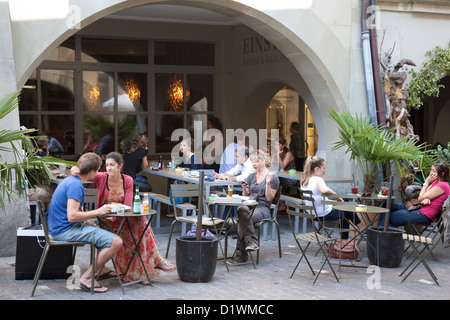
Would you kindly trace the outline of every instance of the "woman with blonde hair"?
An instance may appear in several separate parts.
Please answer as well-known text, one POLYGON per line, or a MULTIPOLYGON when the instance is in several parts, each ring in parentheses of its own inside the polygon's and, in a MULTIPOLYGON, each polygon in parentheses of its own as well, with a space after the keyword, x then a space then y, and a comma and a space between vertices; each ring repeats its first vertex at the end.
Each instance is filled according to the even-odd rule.
POLYGON ((140 191, 151 192, 152 188, 148 181, 146 176, 136 176, 143 168, 147 168, 148 166, 147 154, 148 150, 148 139, 146 135, 137 133, 132 138, 129 145, 128 149, 124 155, 124 162, 123 173, 132 177, 133 181, 134 189, 138 186, 140 191))
MULTIPOLYGON (((348 220, 352 221, 354 225, 357 225, 360 230, 364 227, 357 215, 350 212, 343 212, 335 209, 329 204, 322 204, 323 197, 322 194, 335 194, 337 193, 327 186, 323 178, 325 173, 326 163, 324 159, 315 155, 314 157, 307 157, 304 165, 303 178, 301 181, 300 186, 302 190, 311 190, 315 206, 318 217, 323 219, 324 221, 331 220, 343 220, 343 228, 348 230, 349 226, 348 220)), ((342 233, 342 239, 348 239, 348 231, 342 233)), ((307 205, 311 205, 311 201, 305 201, 307 205)), ((343 201, 343 198, 337 198, 338 201, 343 201)), ((326 197, 325 200, 329 200, 326 197)))
POLYGON ((253 211, 247 206, 240 206, 237 211, 239 220, 238 225, 238 236, 236 254, 231 263, 236 264, 248 261, 248 252, 258 250, 257 237, 254 228, 254 223, 262 219, 270 217, 270 209, 271 203, 277 192, 279 187, 279 180, 277 176, 269 172, 270 160, 269 156, 261 150, 258 150, 250 156, 255 172, 251 174, 241 183, 243 190, 243 195, 246 196, 250 195, 255 196, 258 204, 253 211))

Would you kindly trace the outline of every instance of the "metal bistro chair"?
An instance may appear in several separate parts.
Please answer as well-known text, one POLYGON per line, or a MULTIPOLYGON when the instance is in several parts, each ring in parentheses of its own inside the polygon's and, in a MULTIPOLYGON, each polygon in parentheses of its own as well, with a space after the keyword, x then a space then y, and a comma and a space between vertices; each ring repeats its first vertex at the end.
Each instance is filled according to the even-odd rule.
POLYGON ((260 246, 261 234, 261 230, 265 224, 273 223, 275 224, 277 229, 278 241, 279 257, 282 258, 281 242, 280 233, 280 229, 279 224, 277 220, 277 214, 281 192, 281 187, 282 189, 281 185, 278 189, 276 194, 273 200, 272 199, 271 216, 268 218, 262 219, 257 222, 256 222, 253 227, 258 229, 258 247, 257 254, 256 263, 259 264, 259 257, 261 245, 260 246))
POLYGON ((335 272, 332 265, 329 260, 329 255, 327 243, 329 242, 333 243, 337 240, 327 234, 323 235, 319 233, 319 229, 316 225, 317 222, 316 217, 315 207, 312 205, 297 204, 286 201, 287 212, 292 233, 297 244, 301 252, 301 256, 290 277, 292 278, 303 258, 304 258, 315 278, 313 284, 316 282, 326 263, 327 263, 338 283, 339 281, 338 277, 335 272), (316 274, 307 257, 306 252, 311 244, 317 244, 319 247, 319 252, 321 252, 323 256, 323 261, 320 269, 316 274), (296 217, 305 218, 311 229, 311 232, 296 234, 293 220, 296 217), (303 248, 300 242, 307 242, 306 246, 303 248))
MULTIPOLYGON (((182 183, 180 184, 171 184, 172 198, 172 203, 173 209, 175 213, 175 219, 171 225, 167 247, 165 256, 167 259, 169 251, 174 224, 177 222, 197 225, 197 215, 194 214, 187 216, 184 209, 183 211, 184 216, 177 216, 177 205, 179 208, 180 204, 176 205, 175 198, 180 197, 199 197, 199 184, 182 183)), ((201 228, 206 230, 207 229, 216 228, 217 225, 223 224, 224 220, 222 219, 212 219, 206 215, 203 215, 202 224, 201 228)), ((195 209, 196 207, 191 204, 187 203, 185 204, 181 204, 181 206, 193 207, 195 209)), ((204 210, 205 213, 209 211, 204 210)))
MULTIPOLYGON (((411 226, 411 230, 409 230, 409 233, 414 234, 425 237, 429 237, 433 238, 435 234, 440 232, 440 228, 442 221, 443 217, 442 213, 445 211, 446 203, 450 203, 450 196, 449 196, 443 206, 443 209, 431 223, 430 225, 414 224, 408 224, 411 226)), ((438 261, 438 260, 431 251, 430 253, 431 257, 436 261, 438 261)), ((405 252, 412 246, 408 245, 403 252, 407 253, 405 252)))
MULTIPOLYGON (((263 229, 264 224, 275 223, 277 230, 278 236, 278 240, 279 256, 281 259, 282 255, 281 244, 280 229, 279 224, 277 220, 277 214, 279 202, 281 195, 281 185, 272 201, 272 205, 270 209, 271 213, 269 218, 262 219, 254 223, 254 228, 258 229, 258 245, 256 263, 259 264, 259 258, 261 243, 261 229, 263 229)), ((238 217, 228 217, 226 224, 229 226, 227 227, 236 229, 239 221, 238 217)), ((228 232, 225 237, 225 256, 227 256, 228 240, 228 232)))
POLYGON ((95 247, 92 243, 88 242, 78 242, 56 241, 49 235, 48 231, 48 227, 46 215, 44 211, 45 206, 44 201, 38 200, 38 205, 39 213, 44 233, 45 241, 45 246, 42 253, 35 275, 33 282, 33 288, 30 296, 34 296, 35 291, 43 269, 45 265, 46 259, 49 251, 52 246, 73 246, 72 265, 74 264, 77 246, 91 245, 91 263, 92 267, 91 288, 91 294, 94 294, 95 265, 95 247))
POLYGON ((403 283, 409 276, 417 267, 421 263, 426 269, 437 285, 439 285, 437 278, 425 260, 428 255, 432 253, 433 250, 441 240, 444 235, 443 229, 445 228, 444 223, 445 220, 449 219, 449 215, 448 211, 444 211, 441 215, 443 217, 440 221, 438 228, 432 237, 427 237, 416 235, 403 233, 403 239, 407 241, 412 248, 415 254, 415 257, 410 263, 402 272, 399 276, 403 276, 408 269, 416 262, 416 263, 404 277, 401 282, 403 283))

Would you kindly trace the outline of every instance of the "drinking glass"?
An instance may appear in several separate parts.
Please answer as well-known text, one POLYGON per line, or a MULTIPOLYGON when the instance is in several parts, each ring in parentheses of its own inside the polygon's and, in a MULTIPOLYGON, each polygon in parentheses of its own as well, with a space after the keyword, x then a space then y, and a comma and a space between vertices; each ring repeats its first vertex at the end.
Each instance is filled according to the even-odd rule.
POLYGON ((232 197, 233 193, 233 186, 232 185, 228 185, 228 197, 232 197))
POLYGON ((383 182, 381 186, 381 190, 382 196, 387 196, 388 194, 388 184, 387 182, 383 182))
POLYGON ((359 185, 358 181, 353 181, 351 185, 351 188, 352 194, 358 194, 358 185, 359 185))

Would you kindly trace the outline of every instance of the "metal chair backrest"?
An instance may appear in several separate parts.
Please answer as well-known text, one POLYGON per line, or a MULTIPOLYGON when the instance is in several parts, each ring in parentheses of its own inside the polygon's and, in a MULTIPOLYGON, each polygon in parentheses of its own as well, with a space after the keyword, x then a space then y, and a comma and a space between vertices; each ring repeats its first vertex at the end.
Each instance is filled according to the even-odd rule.
MULTIPOLYGON (((175 199, 178 197, 188 197, 186 198, 198 197, 200 189, 199 184, 183 183, 179 183, 177 184, 173 184, 169 187, 171 187, 172 199, 172 203, 173 209, 176 214, 177 211, 177 204, 175 199)), ((205 188, 203 190, 203 194, 206 195, 205 188)), ((177 216, 175 213, 175 217, 177 220, 177 216)))
POLYGON ((47 243, 52 243, 53 241, 49 235, 49 229, 47 219, 47 217, 45 213, 45 203, 41 200, 39 199, 37 202, 38 209, 40 218, 42 225, 44 233, 44 236, 47 243))
POLYGON ((275 220, 276 219, 279 205, 279 203, 281 195, 282 188, 281 185, 280 185, 272 201, 272 204, 275 205, 274 209, 272 210, 273 212, 271 220, 275 220))

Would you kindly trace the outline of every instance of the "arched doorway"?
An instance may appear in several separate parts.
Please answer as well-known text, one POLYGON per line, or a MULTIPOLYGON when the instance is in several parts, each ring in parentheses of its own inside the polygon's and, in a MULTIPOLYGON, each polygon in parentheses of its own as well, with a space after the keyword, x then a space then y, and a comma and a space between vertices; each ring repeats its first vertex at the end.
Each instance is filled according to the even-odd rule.
MULTIPOLYGON (((272 15, 272 10, 261 11, 257 7, 251 7, 236 2, 232 5, 221 1, 184 1, 183 8, 193 6, 231 18, 239 24, 252 30, 272 44, 284 55, 284 59, 293 65, 291 70, 297 74, 297 79, 285 82, 290 84, 302 97, 315 121, 315 128, 322 138, 318 143, 318 150, 322 154, 326 154, 336 135, 336 131, 327 117, 329 106, 334 106, 337 110, 345 109, 348 104, 342 93, 347 91, 339 86, 346 86, 345 81, 340 82, 335 79, 336 72, 342 75, 342 70, 335 70, 336 59, 345 59, 345 49, 335 35, 317 15, 308 16, 308 25, 313 26, 322 26, 321 34, 326 41, 327 47, 333 47, 333 59, 323 54, 322 50, 313 47, 320 43, 325 43, 310 38, 306 29, 296 29, 295 33, 283 23, 283 16, 272 15)), ((76 4, 80 6, 80 19, 81 33, 91 32, 101 18, 116 13, 139 4, 150 7, 165 3, 160 1, 148 1, 144 4, 140 1, 131 0, 112 7, 93 8, 81 2, 76 4)), ((32 65, 37 65, 45 59, 48 52, 70 36, 80 31, 69 29, 54 29, 41 44, 48 43, 47 47, 43 47, 41 51, 37 50, 29 60, 33 62, 23 74, 32 73, 32 65)), ((238 111, 245 107, 244 102, 252 89, 250 84, 247 89, 238 88, 240 101, 231 101, 234 93, 218 98, 223 107, 217 112, 225 117, 227 113, 226 108, 233 105, 238 111)), ((249 42, 255 44, 240 50, 248 54, 255 54, 264 50, 264 42, 260 47, 257 42, 249 42)), ((116 31, 107 27, 116 24, 116 19, 107 26, 102 27, 106 34, 115 32, 116 35, 123 37, 126 27, 116 31)), ((226 69, 218 85, 233 83, 232 73, 228 74, 226 69)), ((312 10, 314 9, 295 6, 291 10, 312 10)), ((219 48, 224 54, 230 54, 229 49, 223 46, 219 48)), ((134 37, 147 28, 141 28, 131 35, 134 37)), ((264 61, 272 63, 279 60, 270 58, 264 61)), ((19 74, 19 83, 27 81, 19 74)), ((80 140, 75 142, 79 147, 83 142, 80 140)), ((149 117, 157 117, 151 111, 149 117)), ((180 6, 174 6, 175 11, 180 6)), ((286 15, 289 20, 291 15, 286 15)), ((36 31, 31 29, 31 33, 36 31)), ((333 154, 328 155, 332 158, 333 154)))
MULTIPOLYGON (((273 97, 266 109, 266 127, 269 133, 271 129, 279 129, 279 136, 286 139, 287 146, 289 146, 291 142, 290 138, 291 134, 290 128, 293 123, 298 123, 300 137, 304 142, 301 147, 297 156, 299 156, 302 160, 308 156, 313 156, 316 154, 318 147, 318 136, 314 121, 308 107, 303 99, 295 90, 288 86, 285 86, 278 91, 273 97)), ((302 171, 303 161, 301 161, 297 170, 302 171)))

